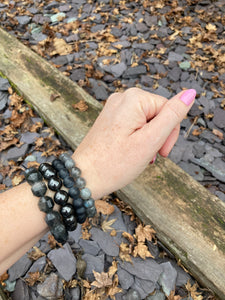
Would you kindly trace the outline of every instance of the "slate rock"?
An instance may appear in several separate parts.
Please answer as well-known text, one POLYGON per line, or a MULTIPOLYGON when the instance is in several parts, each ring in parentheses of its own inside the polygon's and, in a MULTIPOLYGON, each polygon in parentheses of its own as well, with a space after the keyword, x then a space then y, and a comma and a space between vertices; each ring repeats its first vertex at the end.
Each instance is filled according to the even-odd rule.
POLYGON ((171 51, 170 50, 168 57, 169 62, 173 61, 178 62, 182 61, 183 60, 183 56, 175 52, 171 51))
POLYGON ((156 263, 153 259, 148 258, 145 260, 140 259, 142 258, 137 257, 136 258, 132 258, 132 263, 128 262, 123 262, 119 261, 120 266, 131 274, 136 276, 141 279, 148 280, 149 280, 155 283, 158 281, 160 275, 163 271, 163 270, 162 266, 156 263))
POLYGON ((56 1, 53 1, 51 2, 45 6, 46 11, 47 10, 52 10, 50 9, 55 8, 59 7, 60 3, 56 1))
POLYGON ((95 25, 91 27, 91 32, 94 33, 99 32, 97 31, 102 31, 105 27, 105 25, 101 24, 97 24, 99 25, 95 25))
POLYGON ((118 38, 122 36, 122 34, 123 34, 121 29, 116 27, 112 27, 111 31, 111 35, 112 33, 115 37, 119 37, 118 38))
POLYGON ((179 66, 181 69, 186 71, 187 70, 192 67, 191 66, 191 65, 189 61, 184 61, 180 63, 179 62, 179 66))
POLYGON ((22 277, 28 270, 32 264, 32 261, 28 258, 26 254, 23 256, 14 264, 8 269, 9 279, 11 281, 13 281, 20 277, 22 277))
POLYGON ((16 18, 20 25, 26 25, 30 22, 32 18, 28 16, 24 15, 26 16, 16 16, 16 18))
POLYGON ((189 162, 190 163, 186 163, 182 161, 182 162, 179 163, 179 166, 186 172, 190 175, 196 180, 198 181, 202 181, 204 180, 204 176, 203 172, 200 167, 196 165, 189 162))
POLYGON ((169 296, 172 290, 175 290, 175 285, 177 276, 177 272, 170 262, 166 262, 159 265, 163 268, 163 272, 160 276, 158 281, 162 288, 166 296, 169 296))
POLYGON ((71 232, 69 232, 69 238, 75 239, 73 240, 77 243, 78 243, 82 235, 82 228, 81 224, 78 223, 77 226, 76 230, 75 230, 71 232))
POLYGON ((49 252, 47 256, 52 262, 54 266, 55 266, 61 277, 67 281, 71 280, 72 276, 76 273, 76 259, 73 253, 69 244, 65 243, 63 246, 63 248, 55 249, 49 252))
POLYGON ((128 78, 133 76, 137 76, 143 74, 147 73, 146 72, 146 66, 142 65, 138 65, 140 66, 132 67, 127 68, 127 69, 123 76, 124 78, 128 78))
POLYGON ((144 280, 137 277, 135 277, 135 281, 132 287, 133 288, 137 291, 138 291, 141 297, 141 299, 145 299, 148 295, 154 291, 156 286, 156 283, 154 283, 149 280, 144 280))
POLYGON ((225 110, 224 110, 220 108, 216 108, 214 112, 213 122, 214 122, 217 127, 221 128, 225 128, 225 110))
POLYGON ((4 93, 0 91, 0 113, 4 112, 6 109, 8 105, 8 93, 4 93))
POLYGON ((94 93, 96 99, 99 100, 106 100, 108 97, 108 93, 105 87, 101 81, 97 81, 97 82, 94 80, 89 80, 92 86, 92 89, 94 93))
POLYGON ((26 153, 28 149, 29 144, 24 144, 20 147, 13 147, 9 149, 7 154, 6 158, 8 161, 11 160, 16 160, 21 157, 23 157, 26 153))
POLYGON ((210 131, 208 130, 204 130, 201 134, 201 136, 200 134, 201 139, 205 140, 212 144, 216 143, 214 142, 220 143, 221 141, 221 139, 215 135, 210 131))
MULTIPOLYGON (((124 222, 123 215, 120 209, 115 205, 113 205, 114 207, 114 211, 113 213, 109 215, 107 220, 109 221, 113 219, 116 221, 110 226, 113 228, 117 231, 118 231, 118 235, 120 233, 122 234, 123 231, 127 231, 127 228, 124 222)), ((105 216, 106 218, 106 215, 105 216)))
POLYGON ((1 173, 0 174, 0 185, 2 183, 3 179, 3 177, 1 173))
POLYGON ((155 94, 162 96, 168 99, 171 97, 171 93, 168 89, 161 86, 160 86, 155 90, 155 94))
POLYGON ((52 272, 45 280, 44 282, 37 285, 37 290, 38 294, 48 300, 54 300, 59 298, 62 297, 63 293, 63 284, 62 279, 59 278, 56 274, 52 272))
POLYGON ((80 300, 80 296, 81 292, 80 291, 80 287, 78 286, 70 290, 70 295, 71 293, 72 299, 70 300, 80 300))
POLYGON ((148 15, 150 14, 145 14, 144 19, 145 23, 150 27, 153 25, 156 25, 158 21, 158 17, 153 15, 153 16, 148 15))
POLYGON ((135 43, 137 42, 133 43, 132 47, 135 49, 149 50, 147 51, 149 51, 154 49, 154 47, 151 43, 145 42, 147 43, 135 43))
POLYGON ((124 48, 127 48, 131 46, 131 43, 129 41, 125 40, 121 40, 112 44, 113 47, 117 48, 117 46, 124 48))
POLYGON ((126 64, 123 62, 116 64, 111 67, 109 71, 109 72, 113 74, 113 76, 117 78, 121 76, 122 76, 122 75, 127 68, 126 64))
POLYGON ((86 73, 85 69, 81 68, 79 69, 77 69, 73 70, 71 76, 70 74, 70 79, 74 81, 84 80, 85 79, 86 73))
POLYGON ((62 56, 58 56, 52 59, 52 62, 57 65, 64 65, 68 64, 68 62, 67 55, 60 55, 62 56))
POLYGON ((21 137, 20 142, 22 142, 28 144, 33 144, 35 141, 40 135, 38 133, 34 132, 28 132, 30 131, 26 132, 25 132, 21 134, 21 137))
POLYGON ((125 300, 141 300, 141 297, 138 291, 134 289, 130 289, 126 294, 122 296, 122 299, 125 300))
POLYGON ((92 227, 90 231, 90 232, 92 236, 91 238, 95 241, 96 241, 99 246, 107 255, 114 256, 118 256, 119 254, 119 247, 116 243, 113 238, 109 233, 105 232, 98 228, 92 227))
POLYGON ((164 293, 158 290, 156 290, 154 294, 154 295, 149 296, 145 299, 148 300, 165 300, 166 298, 164 293))
POLYGON ((136 25, 136 27, 137 31, 143 33, 149 30, 149 28, 143 23, 138 22, 136 25))
POLYGON ((224 203, 225 201, 225 193, 224 193, 220 191, 216 191, 215 194, 218 198, 220 198, 224 203))
POLYGON ((178 81, 181 75, 181 73, 182 73, 180 68, 178 67, 174 67, 173 69, 168 72, 168 76, 171 80, 175 82, 178 81))
POLYGON ((117 273, 119 281, 119 283, 122 289, 127 290, 133 285, 134 281, 134 277, 129 273, 123 269, 122 270, 119 266, 117 273))
POLYGON ((10 88, 10 84, 8 80, 8 79, 0 77, 0 91, 8 91, 9 86, 10 88))
POLYGON ((47 37, 47 35, 42 33, 34 33, 33 32, 32 37, 35 41, 37 43, 42 41, 46 39, 47 37))
POLYGON ((11 296, 12 300, 30 299, 29 290, 29 289, 27 285, 23 280, 19 279, 18 279, 16 283, 15 289, 11 296))
POLYGON ((5 285, 6 283, 5 290, 9 292, 13 292, 15 289, 16 283, 17 281, 16 280, 11 282, 12 281, 9 281, 8 279, 4 281, 5 285))
POLYGON ((62 22, 58 20, 62 20, 61 19, 66 17, 66 14, 62 12, 60 12, 52 15, 51 15, 50 19, 52 23, 55 23, 53 24, 60 22, 62 22))
POLYGON ((77 34, 71 34, 73 35, 68 35, 70 36, 66 37, 66 42, 68 43, 76 41, 80 40, 79 39, 79 35, 77 34))
POLYGON ((95 241, 87 240, 80 239, 79 244, 84 250, 84 251, 86 254, 97 255, 99 253, 100 249, 100 248, 96 242, 95 241))
POLYGON ((82 258, 87 264, 87 266, 85 272, 85 277, 90 281, 94 280, 93 270, 100 273, 104 271, 104 260, 105 254, 102 254, 98 256, 94 256, 90 254, 84 254, 82 257, 82 258))
POLYGON ((39 272, 43 271, 44 268, 46 264, 46 257, 44 256, 42 257, 41 257, 37 260, 36 260, 28 271, 25 277, 26 279, 29 275, 29 272, 35 272, 39 271, 39 272))
POLYGON ((62 12, 66 12, 70 11, 72 7, 68 4, 63 5, 59 6, 59 11, 62 12))

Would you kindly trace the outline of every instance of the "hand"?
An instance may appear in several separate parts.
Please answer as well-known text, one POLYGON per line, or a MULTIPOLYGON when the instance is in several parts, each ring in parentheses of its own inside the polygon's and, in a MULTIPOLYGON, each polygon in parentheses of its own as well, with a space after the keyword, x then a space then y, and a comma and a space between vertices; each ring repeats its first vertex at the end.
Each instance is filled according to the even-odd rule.
POLYGON ((132 88, 122 93, 115 93, 110 96, 96 121, 73 155, 75 161, 82 171, 82 176, 87 180, 87 185, 92 191, 93 198, 97 199, 122 187, 128 184, 140 174, 154 157, 158 153, 165 157, 169 154, 179 135, 180 123, 191 107, 194 101, 196 93, 194 89, 181 92, 168 101, 166 98, 147 92, 137 88, 132 88))

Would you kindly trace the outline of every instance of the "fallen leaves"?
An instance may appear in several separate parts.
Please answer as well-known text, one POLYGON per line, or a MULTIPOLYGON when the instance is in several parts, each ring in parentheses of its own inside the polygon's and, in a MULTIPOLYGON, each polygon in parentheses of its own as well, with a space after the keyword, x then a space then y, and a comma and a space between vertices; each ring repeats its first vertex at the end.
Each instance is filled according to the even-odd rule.
POLYGON ((145 239, 149 241, 152 241, 152 239, 155 239, 155 233, 156 233, 154 229, 149 225, 144 226, 141 224, 140 224, 136 227, 135 231, 135 235, 138 242, 145 242, 145 239))
POLYGON ((195 300, 203 300, 203 297, 200 292, 197 291, 198 285, 197 283, 194 283, 192 287, 191 284, 189 280, 188 280, 187 284, 185 286, 188 292, 190 297, 191 297, 195 300))
POLYGON ((24 175, 15 175, 12 180, 12 185, 15 186, 19 185, 24 179, 24 175))
POLYGON ((103 213, 101 214, 109 215, 113 213, 114 211, 114 206, 103 200, 96 200, 95 202, 95 206, 98 213, 103 213))
POLYGON ((83 100, 81 100, 77 103, 72 105, 72 107, 76 110, 83 112, 88 110, 88 106, 86 102, 83 100))
POLYGON ((41 257, 44 256, 46 256, 45 253, 42 252, 38 247, 34 246, 32 251, 29 253, 28 252, 28 257, 33 260, 35 261, 41 257))
POLYGON ((218 137, 222 140, 224 139, 223 132, 220 131, 216 129, 214 129, 213 128, 212 133, 218 137))
POLYGON ((28 276, 29 277, 25 278, 25 280, 28 286, 34 286, 34 283, 35 285, 38 281, 40 283, 44 281, 45 280, 45 276, 38 271, 34 272, 30 272, 29 271, 28 276))
POLYGON ((102 222, 101 227, 104 232, 106 232, 114 230, 114 228, 110 226, 118 219, 112 219, 108 221, 107 219, 109 218, 107 218, 102 222))

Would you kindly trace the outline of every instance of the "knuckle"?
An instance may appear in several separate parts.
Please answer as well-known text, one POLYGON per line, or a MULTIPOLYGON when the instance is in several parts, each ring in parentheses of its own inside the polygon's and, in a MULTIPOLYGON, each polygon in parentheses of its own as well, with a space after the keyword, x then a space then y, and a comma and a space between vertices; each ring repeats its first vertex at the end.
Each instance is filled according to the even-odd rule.
POLYGON ((168 111, 177 122, 180 122, 181 118, 180 112, 179 112, 178 108, 173 105, 173 103, 167 102, 167 107, 168 111))

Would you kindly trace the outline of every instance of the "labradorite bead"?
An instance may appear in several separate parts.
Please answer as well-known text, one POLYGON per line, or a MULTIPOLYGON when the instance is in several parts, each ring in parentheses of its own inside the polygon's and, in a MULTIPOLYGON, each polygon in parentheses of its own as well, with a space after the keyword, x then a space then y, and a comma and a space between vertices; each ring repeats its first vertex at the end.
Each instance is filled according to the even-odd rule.
POLYGON ((58 172, 59 177, 63 179, 68 176, 70 175, 68 170, 64 167, 65 168, 60 169, 58 172))
POLYGON ((75 208, 75 209, 79 208, 83 206, 83 200, 81 198, 77 198, 73 200, 73 205, 75 208))
POLYGON ((79 215, 75 218, 77 218, 77 222, 81 224, 85 222, 86 218, 87 218, 86 213, 82 215, 79 215))
POLYGON ((69 192, 68 192, 70 197, 74 199, 79 198, 80 194, 80 192, 79 188, 75 187, 71 187, 69 190, 69 192))
POLYGON ((64 243, 66 242, 68 237, 68 233, 64 224, 60 223, 61 224, 58 224, 54 227, 49 227, 50 230, 55 239, 60 243, 64 243))
POLYGON ((66 160, 65 163, 65 167, 69 170, 71 170, 74 166, 75 168, 75 163, 71 157, 70 159, 66 160))
POLYGON ((71 170, 71 176, 75 178, 78 178, 81 174, 81 170, 79 168, 75 167, 74 166, 71 170))
POLYGON ((26 179, 27 181, 27 178, 31 173, 39 171, 34 167, 32 167, 27 169, 24 171, 25 180, 26 179))
POLYGON ((62 185, 62 183, 61 179, 60 179, 56 177, 51 177, 48 182, 48 185, 49 189, 53 190, 51 191, 56 191, 60 189, 62 185))
POLYGON ((51 168, 51 165, 48 163, 44 163, 40 164, 40 165, 38 169, 42 175, 43 175, 43 174, 47 169, 51 168))
POLYGON ((70 155, 67 153, 62 153, 59 157, 59 159, 64 163, 67 161, 65 160, 71 159, 70 155))
POLYGON ((52 210, 54 206, 54 202, 53 202, 52 198, 51 198, 48 196, 44 196, 40 198, 38 204, 40 210, 47 213, 51 211, 52 210))
POLYGON ((64 219, 65 218, 66 218, 72 215, 74 215, 75 211, 74 212, 74 208, 72 204, 69 203, 63 206, 62 207, 60 210, 60 212, 64 219))
POLYGON ((76 209, 76 214, 77 216, 80 215, 84 214, 86 211, 85 207, 83 206, 76 209))
POLYGON ((64 163, 59 159, 55 159, 54 161, 53 159, 52 165, 55 170, 59 171, 64 168, 65 168, 64 163))
POLYGON ((43 170, 43 174, 42 172, 44 178, 47 180, 48 180, 52 177, 56 176, 56 172, 55 169, 50 166, 49 168, 44 171, 43 170))
POLYGON ((59 190, 55 193, 54 198, 55 203, 64 206, 62 205, 66 205, 69 197, 67 192, 63 190, 59 190))
POLYGON ((70 188, 74 186, 74 182, 75 183, 73 178, 69 176, 68 176, 63 179, 63 183, 65 187, 70 188))
POLYGON ((47 190, 47 186, 46 186, 45 182, 41 181, 34 183, 31 188, 32 192, 35 196, 40 197, 44 196, 47 190))
POLYGON ((87 218, 88 217, 94 217, 96 213, 97 212, 95 207, 93 206, 91 207, 86 209, 87 218))
POLYGON ((86 200, 90 198, 91 197, 91 193, 90 189, 86 188, 84 188, 80 190, 80 197, 84 200, 86 200))
POLYGON ((41 174, 37 169, 36 171, 34 171, 28 175, 26 179, 29 184, 32 185, 36 182, 44 180, 43 179, 43 178, 41 174))
POLYGON ((86 182, 82 177, 78 177, 76 180, 76 186, 81 189, 82 188, 84 188, 86 184, 86 182))
POLYGON ((86 208, 89 208, 94 206, 94 201, 91 197, 91 199, 86 200, 83 202, 83 206, 86 208))
POLYGON ((62 219, 59 213, 60 212, 54 211, 50 211, 52 212, 47 213, 45 217, 45 220, 47 224, 49 227, 53 227, 61 223, 62 223, 62 219))

